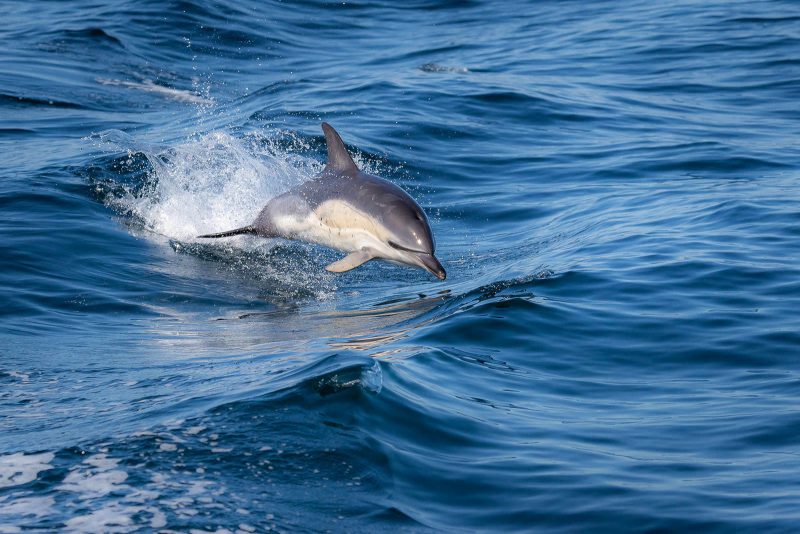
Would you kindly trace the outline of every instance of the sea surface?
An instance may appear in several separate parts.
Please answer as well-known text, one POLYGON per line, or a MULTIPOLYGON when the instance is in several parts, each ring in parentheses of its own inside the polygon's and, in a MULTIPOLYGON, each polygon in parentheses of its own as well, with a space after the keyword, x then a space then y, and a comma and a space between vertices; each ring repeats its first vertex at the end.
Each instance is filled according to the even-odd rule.
POLYGON ((0 532, 265 532, 550 532, 797 532, 800 528, 800 8, 796 2, 717 1, 633 2, 261 1, 0 1, 0 532), (425 272, 377 261, 338 276, 323 269, 343 254, 316 245, 243 236, 210 242, 195 237, 248 224, 269 199, 312 177, 326 162, 321 121, 335 125, 360 167, 404 187, 427 211, 448 279, 442 283, 425 272))

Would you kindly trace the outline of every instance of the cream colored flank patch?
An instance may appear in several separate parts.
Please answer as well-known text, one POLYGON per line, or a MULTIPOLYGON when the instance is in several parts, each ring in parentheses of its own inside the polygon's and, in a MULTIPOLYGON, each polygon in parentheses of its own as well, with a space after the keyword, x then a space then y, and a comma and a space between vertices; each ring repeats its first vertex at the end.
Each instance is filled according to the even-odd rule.
POLYGON ((397 252, 386 244, 391 235, 382 224, 363 212, 340 200, 329 200, 322 203, 314 210, 301 217, 287 216, 276 218, 277 228, 284 236, 320 244, 336 249, 347 252, 369 249, 373 257, 378 258, 403 260, 397 252))
POLYGON ((382 237, 379 225, 375 224, 374 220, 348 204, 344 202, 336 200, 328 200, 316 208, 315 213, 323 225, 340 230, 361 230, 366 231, 379 238, 382 237))

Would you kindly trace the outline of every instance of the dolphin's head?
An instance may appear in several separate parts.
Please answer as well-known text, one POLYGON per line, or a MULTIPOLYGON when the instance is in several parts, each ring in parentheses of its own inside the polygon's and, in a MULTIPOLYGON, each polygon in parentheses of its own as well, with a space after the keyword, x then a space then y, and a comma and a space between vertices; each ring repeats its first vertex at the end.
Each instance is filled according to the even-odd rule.
POLYGON ((446 271, 434 254, 435 250, 435 245, 432 233, 426 216, 422 209, 403 191, 403 194, 394 196, 390 201, 385 203, 386 210, 383 218, 384 224, 388 232, 387 243, 395 252, 395 257, 400 261, 407 264, 423 268, 441 280, 446 278, 446 271))
MULTIPOLYGON (((330 201, 338 199, 342 204, 350 206, 342 212, 352 214, 345 226, 352 225, 358 219, 362 227, 376 231, 374 237, 383 242, 383 250, 373 251, 374 257, 379 257, 417 267, 423 268, 441 280, 446 279, 446 272, 434 254, 435 245, 427 217, 418 204, 401 188, 381 178, 360 171, 345 147, 340 136, 329 124, 323 122, 322 126, 327 145, 328 161, 319 178, 309 182, 320 189, 310 195, 325 199, 319 206, 325 206, 330 201)), ((352 260, 353 265, 357 266, 371 258, 356 255, 352 260)), ((335 265, 334 271, 349 270, 350 261, 340 265, 335 265)), ((333 218, 342 217, 341 212, 333 218)))

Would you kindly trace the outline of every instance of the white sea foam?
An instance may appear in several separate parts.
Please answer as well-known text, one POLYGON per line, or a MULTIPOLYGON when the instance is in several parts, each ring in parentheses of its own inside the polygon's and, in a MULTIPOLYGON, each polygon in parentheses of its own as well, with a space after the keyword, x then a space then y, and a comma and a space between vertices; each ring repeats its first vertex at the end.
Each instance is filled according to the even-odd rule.
POLYGON ((52 496, 35 496, 27 495, 13 494, 9 496, 0 498, 0 533, 15 532, 22 531, 13 523, 21 518, 39 518, 46 517, 51 513, 55 501, 52 496))
POLYGON ((58 489, 78 493, 84 498, 98 498, 115 491, 128 477, 127 472, 117 469, 119 461, 108 457, 103 454, 98 454, 84 460, 84 467, 77 468, 69 472, 58 489))
MULTIPOLYGON (((120 461, 102 452, 88 457, 81 463, 72 468, 57 489, 72 494, 85 511, 75 514, 66 521, 66 530, 72 532, 129 532, 141 529, 141 519, 149 520, 149 527, 156 529, 162 528, 168 523, 165 512, 152 504, 158 502, 162 490, 179 486, 170 482, 160 473, 154 473, 150 482, 141 487, 135 488, 126 483, 129 474, 120 468, 120 461)), ((14 500, 16 506, 21 506, 20 500, 14 500)), ((189 499, 188 504, 193 504, 195 500, 189 499)))
POLYGON ((52 468, 51 462, 55 456, 51 453, 46 453, 27 455, 23 453, 12 454, 0 456, 0 488, 9 487, 25 484, 36 479, 40 472, 52 468))
POLYGON ((73 517, 66 521, 67 530, 75 532, 130 532, 132 523, 131 512, 139 512, 138 508, 125 507, 125 510, 118 503, 114 503, 103 508, 96 510, 84 515, 78 515, 73 517))

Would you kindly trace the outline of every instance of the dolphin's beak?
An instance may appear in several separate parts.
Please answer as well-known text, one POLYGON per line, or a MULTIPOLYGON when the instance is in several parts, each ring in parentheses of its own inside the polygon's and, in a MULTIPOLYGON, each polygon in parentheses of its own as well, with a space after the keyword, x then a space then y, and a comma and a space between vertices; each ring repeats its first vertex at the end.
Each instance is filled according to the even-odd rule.
POLYGON ((422 266, 429 272, 441 280, 446 280, 446 272, 445 270, 437 258, 431 254, 424 254, 420 253, 417 256, 422 266))

